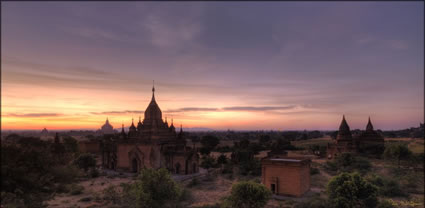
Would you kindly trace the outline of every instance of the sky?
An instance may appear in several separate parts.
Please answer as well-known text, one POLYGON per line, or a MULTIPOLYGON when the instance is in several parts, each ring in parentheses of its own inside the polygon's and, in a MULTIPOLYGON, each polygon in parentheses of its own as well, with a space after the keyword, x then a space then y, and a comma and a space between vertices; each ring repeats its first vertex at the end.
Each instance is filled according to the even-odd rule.
POLYGON ((338 128, 344 114, 351 129, 364 129, 370 116, 375 128, 387 130, 413 127, 424 121, 424 2, 100 2, 1 2, 1 129, 99 129, 107 117, 115 128, 130 125, 133 117, 136 122, 151 101, 153 80, 155 80, 155 98, 168 122, 173 117, 174 124, 186 128, 200 127, 221 130, 333 130, 338 128))

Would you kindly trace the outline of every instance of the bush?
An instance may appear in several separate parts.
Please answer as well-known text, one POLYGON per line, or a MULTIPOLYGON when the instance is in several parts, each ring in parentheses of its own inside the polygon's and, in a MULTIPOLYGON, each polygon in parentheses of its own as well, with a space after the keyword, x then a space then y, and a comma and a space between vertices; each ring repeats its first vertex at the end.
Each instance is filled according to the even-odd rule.
POLYGON ((231 194, 228 198, 225 199, 225 206, 237 208, 242 207, 257 208, 261 208, 265 206, 272 195, 271 191, 267 189, 264 185, 260 184, 250 181, 242 181, 232 185, 231 194))
POLYGON ((379 195, 383 196, 392 197, 396 197, 400 196, 402 197, 407 196, 403 189, 401 189, 399 182, 395 180, 391 179, 384 178, 377 175, 372 175, 366 178, 366 180, 377 187, 379 195))
POLYGON ((311 168, 310 171, 311 176, 312 175, 319 174, 320 172, 318 168, 311 168))
POLYGON ((158 170, 150 169, 143 169, 135 183, 128 185, 123 186, 123 195, 124 204, 121 206, 136 207, 147 207, 152 208, 169 207, 170 203, 178 201, 181 197, 182 191, 181 189, 175 181, 171 179, 170 173, 165 169, 162 168, 158 170))
POLYGON ((244 175, 248 175, 257 176, 261 175, 261 162, 257 159, 252 159, 254 160, 244 161, 239 164, 239 168, 240 174, 244 175))
POLYGON ((193 187, 197 185, 199 185, 199 181, 196 177, 194 178, 193 178, 187 186, 189 187, 193 187))
POLYGON ((99 172, 96 168, 92 168, 91 170, 90 168, 89 176, 92 178, 97 178, 99 176, 99 172))
POLYGON ((118 204, 120 201, 120 196, 117 190, 116 190, 115 186, 111 185, 104 189, 103 192, 103 199, 109 201, 110 201, 114 204, 118 204))
POLYGON ((377 194, 378 188, 364 179, 357 173, 353 173, 351 174, 347 173, 343 173, 339 175, 332 178, 329 182, 327 186, 327 190, 329 198, 329 202, 331 206, 336 207, 375 207, 378 203, 377 194))
POLYGON ((217 164, 226 164, 228 159, 227 159, 226 155, 222 154, 217 158, 217 164))
POLYGON ((395 197, 400 196, 404 197, 408 195, 402 190, 398 181, 392 180, 384 180, 384 183, 382 187, 380 187, 379 191, 381 195, 389 197, 395 197))
POLYGON ((63 183, 67 184, 75 182, 76 178, 82 175, 82 173, 76 166, 72 165, 67 165, 65 166, 56 166, 51 169, 51 171, 54 176, 54 181, 59 183, 63 183))
POLYGON ((226 174, 231 173, 229 174, 233 173, 233 164, 231 163, 228 163, 224 164, 224 165, 221 172, 222 174, 226 174))
POLYGON ((79 168, 84 169, 84 170, 86 173, 89 168, 94 168, 96 165, 96 161, 92 154, 84 153, 85 154, 81 154, 74 162, 74 164, 78 166, 79 168))
POLYGON ((78 195, 82 193, 84 189, 84 187, 80 185, 73 184, 72 186, 71 184, 70 193, 72 195, 78 195))

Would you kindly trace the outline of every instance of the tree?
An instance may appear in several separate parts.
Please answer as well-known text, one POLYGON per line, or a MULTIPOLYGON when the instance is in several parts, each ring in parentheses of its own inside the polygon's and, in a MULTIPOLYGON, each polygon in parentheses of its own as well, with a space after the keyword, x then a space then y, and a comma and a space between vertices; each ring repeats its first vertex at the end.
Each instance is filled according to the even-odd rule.
POLYGON ((261 208, 265 206, 272 195, 271 191, 267 189, 264 185, 260 184, 250 181, 242 181, 232 185, 231 194, 226 200, 225 203, 228 207, 237 208, 261 208))
POLYGON ((70 136, 64 136, 63 139, 63 144, 65 148, 65 151, 69 153, 77 153, 78 151, 78 141, 74 138, 70 136))
POLYGON ((220 164, 226 164, 227 163, 227 159, 226 155, 222 154, 217 158, 217 163, 220 164))
POLYGON ((74 164, 78 166, 79 168, 84 169, 84 170, 86 173, 89 168, 94 168, 96 165, 96 161, 94 157, 91 154, 87 153, 83 153, 85 154, 81 154, 74 162, 74 164))
POLYGON ((377 187, 368 182, 364 179, 357 173, 351 173, 353 174, 345 173, 341 173, 341 174, 332 178, 329 182, 327 186, 327 193, 328 191, 330 205, 334 207, 344 208, 365 207, 376 207, 378 203, 377 194, 377 187))
POLYGON ((201 154, 208 155, 219 143, 219 139, 216 137, 212 135, 208 135, 203 137, 202 136, 201 142, 203 151, 201 151, 201 154))
POLYGON ((124 195, 131 195, 123 197, 125 198, 135 199, 130 201, 129 199, 130 207, 157 208, 168 207, 172 206, 171 202, 176 201, 181 196, 182 192, 181 188, 178 185, 171 177, 169 171, 163 168, 157 170, 151 169, 142 169, 141 173, 135 183, 131 184, 126 188, 124 188, 124 195))
POLYGON ((409 158, 411 156, 412 152, 408 149, 407 145, 406 145, 398 143, 397 144, 393 144, 386 147, 384 153, 384 158, 392 160, 393 159, 397 160, 398 164, 398 168, 400 168, 400 162, 401 160, 405 160, 409 158))
POLYGON ((202 159, 200 166, 203 168, 204 168, 208 170, 210 168, 214 167, 215 165, 215 159, 213 157, 209 156, 203 156, 202 159))

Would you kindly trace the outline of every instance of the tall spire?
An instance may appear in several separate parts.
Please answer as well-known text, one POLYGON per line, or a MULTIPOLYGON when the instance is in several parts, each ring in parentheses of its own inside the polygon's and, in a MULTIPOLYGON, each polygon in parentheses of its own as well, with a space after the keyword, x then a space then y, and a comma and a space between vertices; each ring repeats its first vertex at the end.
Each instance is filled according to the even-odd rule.
POLYGON ((343 115, 343 118, 340 125, 339 130, 341 132, 350 132, 350 129, 345 119, 345 115, 343 115))
POLYGON ((181 134, 182 132, 182 125, 181 123, 180 132, 181 134))
POLYGON ((369 115, 368 123, 366 127, 366 131, 373 131, 373 126, 370 119, 370 117, 369 115))
POLYGON ((154 93, 155 93, 154 81, 153 79, 153 83, 152 94, 152 101, 155 101, 154 93))
POLYGON ((139 116, 139 124, 141 121, 141 116, 139 116))

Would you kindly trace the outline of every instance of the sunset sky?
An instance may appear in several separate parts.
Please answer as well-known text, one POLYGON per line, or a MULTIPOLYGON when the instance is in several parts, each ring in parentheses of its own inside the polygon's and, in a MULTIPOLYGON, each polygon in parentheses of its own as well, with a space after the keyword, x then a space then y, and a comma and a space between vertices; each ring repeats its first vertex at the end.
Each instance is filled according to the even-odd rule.
POLYGON ((401 129, 419 125, 424 119, 424 2, 188 2, 1 2, 1 11, 1 68, 1 129, 99 129, 108 116, 113 127, 129 126, 133 116, 136 122, 151 100, 152 80, 155 80, 155 96, 164 116, 173 117, 176 125, 186 127, 202 127, 223 130, 271 130, 337 130, 344 113, 351 128, 364 129, 369 115, 377 129, 401 129))

